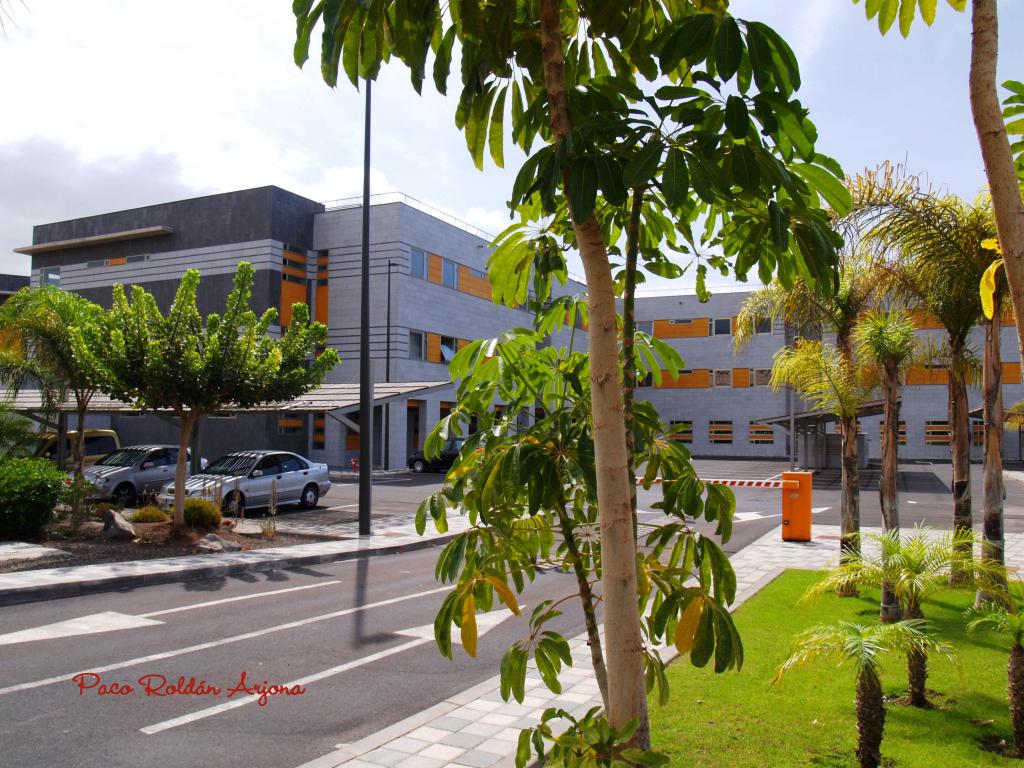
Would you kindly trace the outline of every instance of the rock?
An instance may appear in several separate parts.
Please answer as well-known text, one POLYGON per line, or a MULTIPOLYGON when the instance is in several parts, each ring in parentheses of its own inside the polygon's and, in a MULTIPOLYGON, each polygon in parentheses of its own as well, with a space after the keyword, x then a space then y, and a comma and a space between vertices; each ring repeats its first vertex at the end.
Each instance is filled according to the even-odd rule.
POLYGON ((229 552, 240 551, 241 548, 239 544, 222 538, 212 533, 205 536, 199 543, 197 549, 202 552, 212 553, 221 552, 229 552))
POLYGON ((130 541, 136 539, 136 534, 133 526, 118 513, 112 509, 103 510, 102 517, 104 526, 102 533, 104 538, 114 541, 130 541))

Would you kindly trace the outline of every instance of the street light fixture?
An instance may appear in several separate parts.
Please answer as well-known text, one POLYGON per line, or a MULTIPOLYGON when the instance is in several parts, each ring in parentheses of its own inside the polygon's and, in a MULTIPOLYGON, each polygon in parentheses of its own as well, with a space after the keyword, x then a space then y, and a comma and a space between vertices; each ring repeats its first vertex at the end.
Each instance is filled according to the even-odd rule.
POLYGON ((369 257, 370 195, 371 81, 367 77, 365 100, 364 151, 362 221, 362 243, 360 309, 360 411, 359 428, 360 432, 359 469, 359 536, 371 536, 372 466, 373 407, 373 391, 370 352, 369 328, 370 322, 370 261, 369 257))

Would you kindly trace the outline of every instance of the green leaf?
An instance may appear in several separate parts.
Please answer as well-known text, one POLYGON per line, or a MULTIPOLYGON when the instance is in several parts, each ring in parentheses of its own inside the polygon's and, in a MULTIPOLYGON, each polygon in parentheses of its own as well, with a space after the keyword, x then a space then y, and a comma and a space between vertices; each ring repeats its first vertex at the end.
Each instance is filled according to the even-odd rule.
POLYGON ((447 80, 451 65, 451 58, 453 46, 455 38, 455 26, 453 25, 447 30, 437 51, 433 66, 433 79, 438 92, 443 95, 447 93, 447 80))
POLYGON ((710 44, 715 28, 715 16, 711 14, 698 14, 686 18, 681 23, 679 28, 666 42, 659 52, 659 60, 663 72, 669 72, 675 70, 685 58, 689 64, 697 63, 690 58, 710 44))
POLYGON ((768 205, 769 225, 774 246, 780 250, 786 250, 788 246, 788 215, 783 212, 781 208, 775 200, 771 200, 768 205))
POLYGON ((917 0, 900 0, 899 17, 899 22, 901 35, 906 38, 909 35, 916 13, 917 0))
POLYGON ((735 145, 729 153, 732 164, 733 179, 736 184, 746 191, 756 190, 760 184, 761 174, 753 151, 747 145, 735 145))
POLYGON ((923 21, 930 26, 933 24, 935 18, 937 5, 937 0, 919 0, 919 5, 923 21))
POLYGON ((644 145, 626 165, 623 170, 623 183, 630 188, 645 186, 651 181, 658 167, 664 146, 661 142, 656 140, 644 145))
POLYGON ((492 159, 497 167, 502 168, 504 164, 503 157, 503 144, 504 138, 503 125, 505 109, 505 102, 507 91, 507 85, 499 91, 495 99, 490 121, 488 142, 492 159))
POLYGON ((745 101, 742 97, 736 96, 731 96, 727 99, 725 111, 725 124, 730 133, 737 139, 742 139, 746 137, 749 131, 750 125, 748 109, 745 101))
POLYGON ((792 170, 805 179, 815 191, 819 193, 833 210, 840 216, 846 215, 851 210, 852 202, 850 193, 842 181, 820 166, 806 163, 798 163, 791 166, 792 170))
POLYGON ((603 156, 599 156, 594 159, 597 172, 599 186, 605 199, 613 205, 621 205, 625 203, 627 198, 627 190, 622 180, 622 169, 618 162, 603 156))
POLYGON ((681 206, 688 199, 689 185, 689 177, 685 155, 679 148, 672 147, 668 152, 662 176, 662 192, 669 205, 673 207, 681 206))
POLYGON ((593 214, 597 191, 598 179, 597 167, 593 159, 589 157, 582 157, 570 166, 569 185, 569 201, 574 222, 581 223, 586 220, 593 214))
POLYGON ((737 21, 731 16, 726 16, 720 23, 715 39, 715 63, 719 77, 724 81, 731 79, 738 69, 743 51, 743 40, 737 21))

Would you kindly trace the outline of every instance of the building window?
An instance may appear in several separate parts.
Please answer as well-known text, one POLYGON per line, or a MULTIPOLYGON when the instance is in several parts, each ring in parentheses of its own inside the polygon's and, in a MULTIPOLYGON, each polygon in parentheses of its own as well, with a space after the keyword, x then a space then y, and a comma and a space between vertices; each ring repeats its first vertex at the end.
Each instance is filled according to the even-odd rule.
POLYGON ((711 380, 711 386, 716 387, 732 387, 732 369, 719 369, 712 371, 711 380))
POLYGON ((426 347, 423 333, 418 331, 409 331, 409 359, 418 360, 426 360, 426 347))
POLYGON ((709 320, 710 326, 710 331, 709 335, 715 336, 720 335, 731 335, 732 329, 732 323, 731 318, 720 318, 709 320))
POLYGON ((91 260, 86 263, 86 268, 92 269, 93 268, 105 267, 107 264, 107 259, 100 259, 98 260, 91 260))
POLYGON ((671 319, 667 322, 672 325, 684 325, 692 323, 694 321, 691 319, 671 319))
POLYGON ((709 423, 709 441, 714 444, 731 444, 733 441, 733 422, 730 420, 711 420, 709 423))
POLYGON ((282 282, 289 282, 297 284, 305 285, 307 281, 304 277, 299 277, 286 273, 282 273, 282 282))
POLYGON ((414 248, 410 250, 410 275, 415 278, 427 280, 427 263, 426 254, 420 249, 414 248))
POLYGON ((650 336, 654 335, 653 325, 653 321, 636 321, 635 325, 637 331, 641 332, 650 336))
POLYGON ((469 271, 472 276, 481 279, 486 279, 487 275, 485 271, 476 269, 469 267, 469 271))
POLYGON ((671 434, 670 435, 671 439, 684 443, 693 443, 693 422, 689 420, 684 421, 670 421, 671 434))
POLYGON ((751 386, 770 386, 771 369, 766 369, 760 368, 758 369, 752 369, 751 376, 751 386))
POLYGON ((453 337, 441 336, 440 339, 440 347, 442 359, 446 362, 450 362, 455 355, 457 350, 457 339, 453 337))
MULTIPOLYGON (((906 421, 900 420, 898 423, 898 444, 902 445, 906 444, 907 434, 906 421)), ((885 419, 880 422, 880 440, 884 442, 884 438, 886 423, 885 419)))
POLYGON ((774 444, 774 431, 772 427, 767 425, 757 424, 752 421, 749 425, 749 443, 755 445, 767 445, 774 444))
POLYGON ((458 267, 456 263, 446 259, 442 259, 442 285, 453 289, 457 288, 458 267))
POLYGON ((126 257, 126 263, 138 263, 143 262, 149 260, 149 254, 142 254, 140 255, 133 255, 126 257))
POLYGON ((971 423, 972 445, 977 446, 984 446, 984 424, 983 420, 977 419, 972 419, 971 423))
POLYGON ((327 287, 330 281, 326 278, 318 278, 315 284, 319 287, 327 287))
POLYGON ((925 421, 925 441, 926 445, 950 445, 951 441, 951 434, 949 421, 935 421, 925 421))
POLYGON ((756 321, 755 330, 756 334, 772 334, 772 322, 771 318, 760 318, 756 321))
POLYGON ((638 387, 647 388, 652 387, 654 382, 653 379, 653 373, 649 371, 638 381, 637 385, 638 387))
POLYGON ((48 285, 56 287, 60 287, 60 267, 49 267, 44 269, 42 277, 42 281, 43 285, 48 285))

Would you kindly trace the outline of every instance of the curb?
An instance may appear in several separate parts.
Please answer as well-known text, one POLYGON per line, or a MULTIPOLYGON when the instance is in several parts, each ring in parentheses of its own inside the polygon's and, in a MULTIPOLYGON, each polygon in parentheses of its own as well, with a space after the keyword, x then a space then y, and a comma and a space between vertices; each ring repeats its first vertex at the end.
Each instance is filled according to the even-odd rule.
MULTIPOLYGON (((178 571, 103 577, 92 579, 0 589, 0 607, 112 591, 119 591, 154 585, 237 575, 245 573, 280 570, 304 566, 409 552, 445 544, 459 534, 448 534, 410 543, 377 547, 369 549, 302 555, 247 563, 241 562, 185 567, 178 571)), ((127 561, 132 564, 143 563, 147 561, 127 561)))

